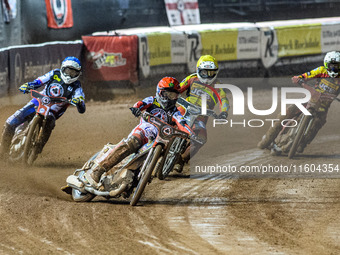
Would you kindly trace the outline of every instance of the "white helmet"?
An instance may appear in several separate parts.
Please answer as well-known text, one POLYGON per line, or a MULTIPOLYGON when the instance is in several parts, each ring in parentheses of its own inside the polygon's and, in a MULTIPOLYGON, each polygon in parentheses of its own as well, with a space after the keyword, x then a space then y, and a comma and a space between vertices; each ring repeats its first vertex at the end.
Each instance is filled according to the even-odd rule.
POLYGON ((330 77, 334 78, 338 76, 340 67, 340 53, 336 51, 331 51, 326 54, 324 60, 324 65, 330 77))
POLYGON ((63 81, 67 84, 73 83, 74 82, 79 78, 81 71, 81 64, 79 60, 75 57, 66 57, 63 61, 61 67, 61 77, 63 81))
POLYGON ((197 73, 197 75, 200 81, 205 84, 210 85, 214 82, 217 77, 218 70, 218 65, 217 60, 213 57, 209 55, 205 55, 200 57, 197 63, 196 69, 197 73))

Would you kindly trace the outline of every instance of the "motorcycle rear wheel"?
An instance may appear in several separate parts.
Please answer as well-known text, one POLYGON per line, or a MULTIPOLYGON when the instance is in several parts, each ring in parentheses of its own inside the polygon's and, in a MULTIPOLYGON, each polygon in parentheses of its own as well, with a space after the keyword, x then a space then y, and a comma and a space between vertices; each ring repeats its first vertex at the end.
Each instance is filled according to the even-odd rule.
POLYGON ((23 160, 24 164, 27 165, 31 166, 36 159, 37 157, 37 153, 38 149, 37 146, 37 142, 39 135, 41 131, 43 119, 40 116, 36 115, 33 119, 28 132, 27 138, 25 144, 23 160))
POLYGON ((138 202, 142 195, 145 188, 151 177, 151 175, 159 158, 162 151, 162 147, 161 145, 157 145, 154 150, 153 153, 152 157, 149 164, 147 165, 145 170, 140 179, 134 193, 130 203, 131 206, 135 206, 138 202))
POLYGON ((309 115, 305 115, 299 127, 298 126, 298 130, 288 154, 288 158, 291 159, 295 156, 297 150, 299 145, 310 122, 312 118, 313 117, 309 115))

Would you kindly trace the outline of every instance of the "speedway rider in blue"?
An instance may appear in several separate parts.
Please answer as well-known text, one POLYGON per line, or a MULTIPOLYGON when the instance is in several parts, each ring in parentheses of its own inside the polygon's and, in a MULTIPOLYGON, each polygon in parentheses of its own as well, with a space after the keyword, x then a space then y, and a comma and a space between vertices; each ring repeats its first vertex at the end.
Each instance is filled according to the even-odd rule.
MULTIPOLYGON (((25 83, 19 87, 19 90, 24 93, 28 93, 30 89, 36 89, 44 85, 45 87, 41 93, 45 95, 59 97, 65 97, 71 100, 72 104, 76 105, 79 113, 84 113, 86 109, 84 100, 85 96, 82 89, 80 81, 78 79, 81 73, 81 62, 75 57, 65 57, 61 65, 61 68, 52 70, 44 75, 39 77, 32 82, 25 83)), ((0 150, 0 157, 5 157, 9 152, 10 144, 15 132, 16 127, 28 120, 29 121, 34 117, 38 103, 37 99, 33 99, 22 108, 17 111, 11 116, 7 120, 4 127, 1 139, 0 150)), ((53 105, 48 117, 49 119, 47 128, 49 132, 42 138, 44 144, 46 143, 55 125, 55 120, 62 116, 62 115, 66 110, 69 104, 66 103, 60 104, 53 105)))

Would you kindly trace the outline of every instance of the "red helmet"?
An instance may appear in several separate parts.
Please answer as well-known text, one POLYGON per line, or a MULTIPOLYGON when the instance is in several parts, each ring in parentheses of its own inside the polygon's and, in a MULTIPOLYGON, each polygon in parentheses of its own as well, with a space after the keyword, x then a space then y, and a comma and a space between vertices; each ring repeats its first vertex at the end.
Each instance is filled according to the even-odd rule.
POLYGON ((180 92, 180 85, 177 79, 176 79, 172 77, 163 77, 159 82, 157 86, 156 99, 163 109, 168 110, 175 106, 178 97, 180 92))

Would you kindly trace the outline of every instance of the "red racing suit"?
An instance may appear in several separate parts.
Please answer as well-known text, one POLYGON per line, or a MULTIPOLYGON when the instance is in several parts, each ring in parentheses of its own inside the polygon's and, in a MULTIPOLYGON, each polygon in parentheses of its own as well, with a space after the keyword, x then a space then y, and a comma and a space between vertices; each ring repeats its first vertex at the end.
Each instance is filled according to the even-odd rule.
MULTIPOLYGON (((176 124, 179 129, 187 133, 192 134, 193 132, 186 123, 182 115, 179 110, 175 106, 171 109, 167 111, 164 110, 157 101, 156 97, 151 96, 146 98, 141 101, 136 102, 133 107, 138 108, 142 111, 144 110, 153 115, 161 119, 165 122, 171 124, 176 124), (169 119, 169 116, 172 116, 172 119, 169 119)), ((149 140, 154 140, 158 133, 158 129, 153 125, 147 122, 141 117, 140 123, 130 132, 129 137, 134 136, 140 140, 142 144, 146 144, 149 140)))

